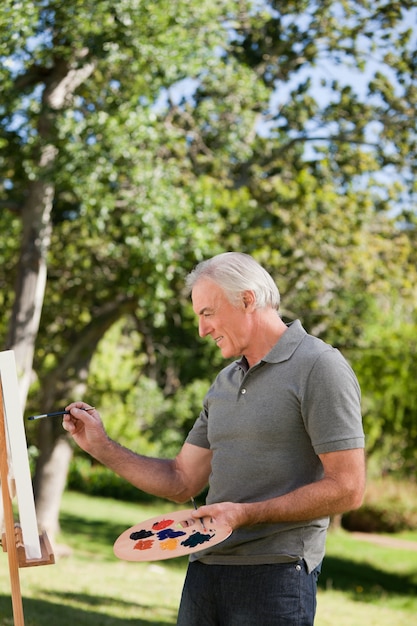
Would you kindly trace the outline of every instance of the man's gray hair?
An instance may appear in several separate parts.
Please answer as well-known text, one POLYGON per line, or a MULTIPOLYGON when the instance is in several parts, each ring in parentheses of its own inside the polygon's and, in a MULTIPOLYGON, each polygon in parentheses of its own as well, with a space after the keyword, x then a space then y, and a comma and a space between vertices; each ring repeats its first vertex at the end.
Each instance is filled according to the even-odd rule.
POLYGON ((269 273, 251 256, 243 253, 233 252, 227 252, 215 256, 198 264, 186 278, 186 286, 190 294, 197 281, 204 278, 210 279, 223 289, 230 302, 235 305, 241 302, 242 292, 249 290, 255 293, 256 301, 256 308, 262 308, 271 307, 278 310, 280 303, 280 296, 278 288, 269 273))

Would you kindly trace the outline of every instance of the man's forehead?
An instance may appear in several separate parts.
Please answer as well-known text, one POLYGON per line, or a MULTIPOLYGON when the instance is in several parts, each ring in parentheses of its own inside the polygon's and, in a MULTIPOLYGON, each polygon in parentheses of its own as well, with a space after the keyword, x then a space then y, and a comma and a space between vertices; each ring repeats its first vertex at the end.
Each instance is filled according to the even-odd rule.
POLYGON ((214 281, 207 279, 201 279, 195 284, 191 295, 194 309, 197 314, 203 314, 204 312, 213 311, 223 294, 222 290, 214 281))

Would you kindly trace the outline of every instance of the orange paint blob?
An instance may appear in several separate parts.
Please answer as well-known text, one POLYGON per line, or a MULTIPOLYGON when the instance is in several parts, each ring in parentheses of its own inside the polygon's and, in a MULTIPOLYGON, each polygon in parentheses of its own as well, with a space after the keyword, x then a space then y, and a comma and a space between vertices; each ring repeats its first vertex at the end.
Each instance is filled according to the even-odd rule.
POLYGON ((141 540, 137 542, 134 546, 133 550, 147 550, 151 548, 155 540, 151 539, 147 539, 149 540, 141 540))

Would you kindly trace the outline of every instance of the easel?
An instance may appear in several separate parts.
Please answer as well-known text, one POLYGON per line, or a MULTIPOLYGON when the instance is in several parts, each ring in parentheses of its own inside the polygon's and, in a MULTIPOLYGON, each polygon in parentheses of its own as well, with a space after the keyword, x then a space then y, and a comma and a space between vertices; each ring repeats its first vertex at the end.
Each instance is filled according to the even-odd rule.
MULTIPOLYGON (((15 482, 10 471, 11 465, 10 442, 8 438, 8 426, 5 396, 4 378, 0 362, 0 470, 1 490, 3 506, 5 531, 2 535, 2 549, 8 554, 9 571, 14 622, 14 626, 24 626, 24 617, 19 575, 19 567, 27 567, 39 565, 53 564, 55 560, 49 541, 45 533, 38 537, 39 541, 38 550, 35 546, 36 557, 28 556, 23 537, 22 529, 19 524, 15 524, 12 502, 15 488, 15 482)), ((0 353, 3 365, 8 367, 7 377, 10 377, 10 366, 15 368, 13 352, 0 353)), ((18 398, 15 398, 14 402, 18 402, 18 398)))

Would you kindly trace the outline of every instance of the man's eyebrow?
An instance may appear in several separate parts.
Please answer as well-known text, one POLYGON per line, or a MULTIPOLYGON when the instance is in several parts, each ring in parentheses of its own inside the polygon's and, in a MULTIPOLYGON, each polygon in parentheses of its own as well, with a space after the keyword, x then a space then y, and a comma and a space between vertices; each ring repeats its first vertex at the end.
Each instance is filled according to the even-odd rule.
POLYGON ((206 307, 208 306, 204 307, 198 312, 198 315, 201 315, 208 312, 213 312, 213 309, 210 307, 206 307))

